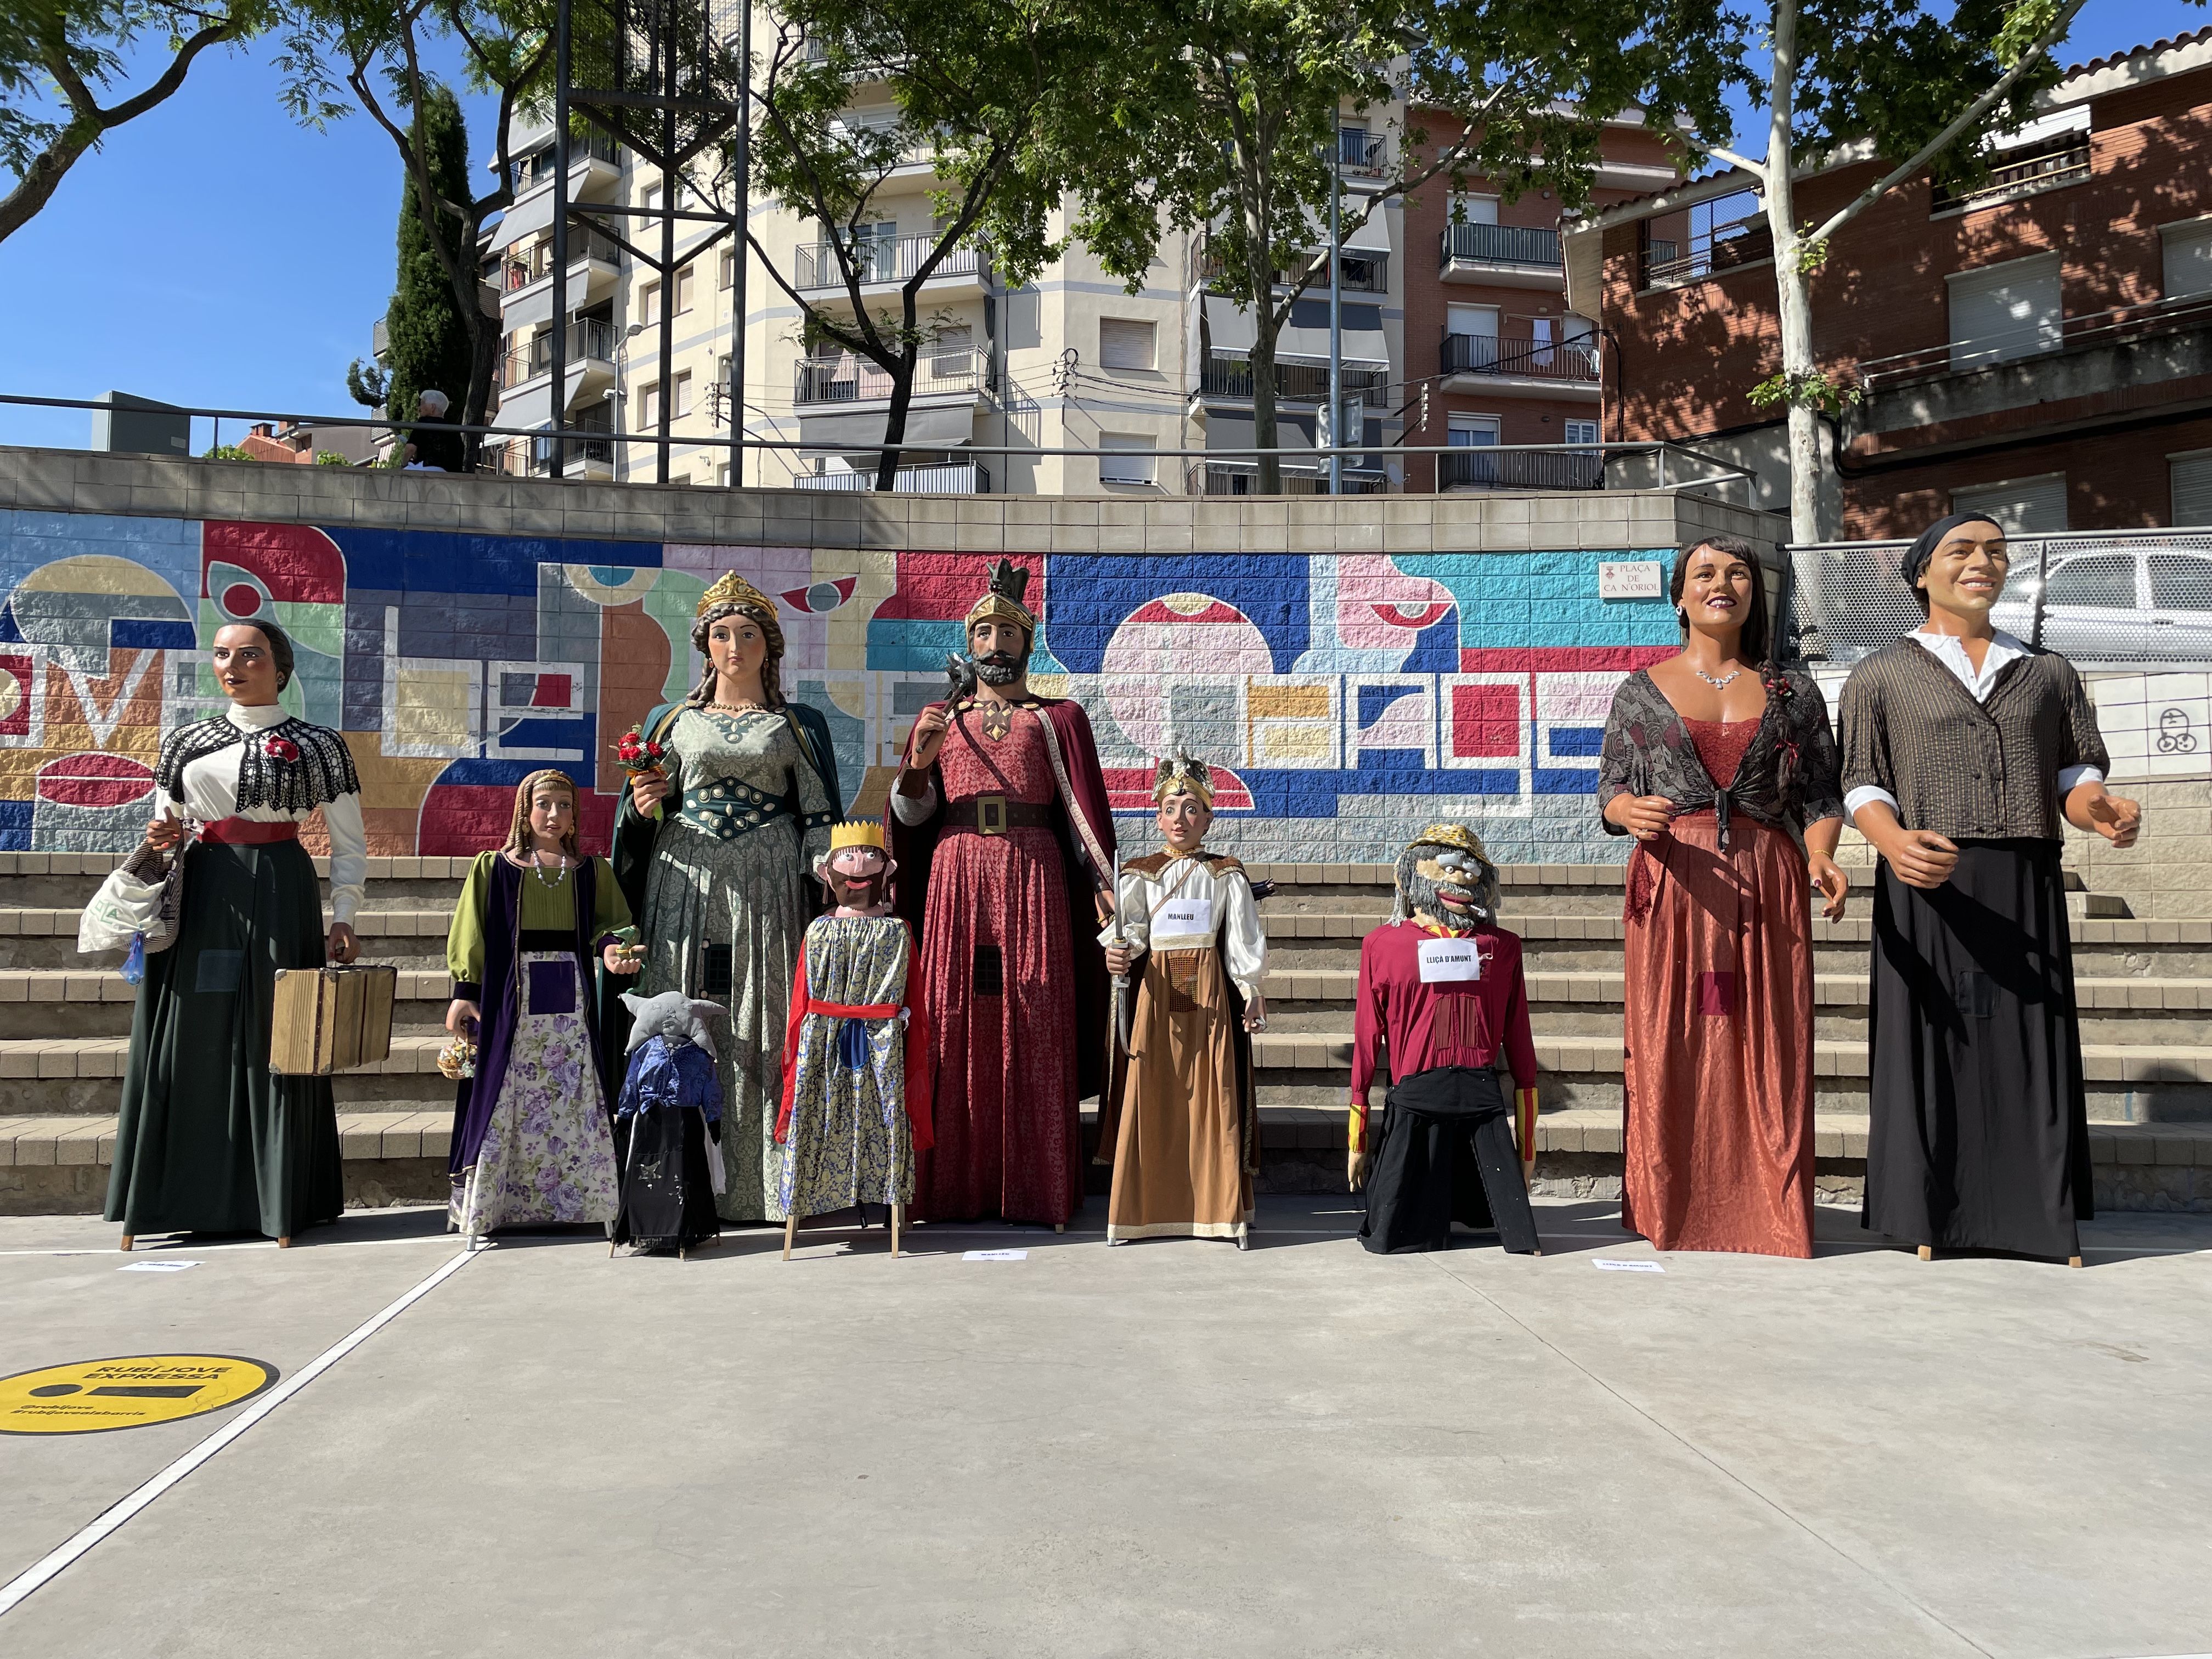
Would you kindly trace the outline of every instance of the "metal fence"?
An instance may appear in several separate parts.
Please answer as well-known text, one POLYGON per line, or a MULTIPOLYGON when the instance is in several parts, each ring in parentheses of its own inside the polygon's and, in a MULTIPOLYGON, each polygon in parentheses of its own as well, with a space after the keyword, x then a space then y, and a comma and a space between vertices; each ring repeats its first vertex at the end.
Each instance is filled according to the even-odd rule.
POLYGON ((1558 267, 1562 265, 1561 243, 1557 229, 1471 222, 1448 224, 1441 233, 1442 264, 1446 268, 1455 263, 1480 265, 1509 264, 1558 267))
MULTIPOLYGON (((2062 653, 2083 667, 2212 666, 2212 528, 2013 535, 2008 539, 2011 555, 2008 580, 1991 617, 1996 626, 2027 641, 2062 653)), ((1923 614, 1898 574, 1909 543, 1899 540, 1805 545, 1787 549, 1791 576, 1785 628, 1808 660, 1848 665, 1921 624, 1923 614)))

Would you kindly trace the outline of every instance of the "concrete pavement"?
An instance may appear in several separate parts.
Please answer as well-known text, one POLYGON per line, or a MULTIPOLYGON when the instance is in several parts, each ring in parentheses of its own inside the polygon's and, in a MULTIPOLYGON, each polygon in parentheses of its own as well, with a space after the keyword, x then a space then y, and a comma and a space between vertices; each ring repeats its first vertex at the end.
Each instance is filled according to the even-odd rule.
MULTIPOLYGON (((1260 1249, 1168 1240, 1107 1250, 1094 1234, 918 1228, 895 1264, 882 1233, 809 1233, 788 1265, 772 1231, 743 1231, 694 1261, 612 1259, 588 1236, 515 1239, 483 1254, 0 1621, 0 1651, 27 1655, 1918 1655, 2105 1659, 2212 1650, 2212 1217, 2129 1215, 2093 1225, 2087 1271, 2004 1260, 1939 1261, 1862 1245, 1853 1217, 1824 1212, 1816 1261, 1651 1253, 1601 1204, 1540 1204, 1547 1255, 1516 1260, 1473 1240, 1443 1256, 1368 1257, 1342 1200, 1265 1200, 1260 1249), (969 1249, 1026 1249, 1022 1261, 966 1261, 969 1249), (1599 1260, 1661 1263, 1664 1273, 1599 1270, 1599 1260)), ((248 1355, 293 1372, 452 1255, 434 1211, 356 1212, 291 1251, 191 1243, 183 1273, 122 1273, 109 1227, 74 1218, 0 1219, 0 1252, 94 1247, 93 1255, 0 1255, 0 1374, 104 1354, 184 1351, 248 1355)), ((16 1574, 231 1415, 118 1432, 0 1443, 0 1579, 16 1574)))

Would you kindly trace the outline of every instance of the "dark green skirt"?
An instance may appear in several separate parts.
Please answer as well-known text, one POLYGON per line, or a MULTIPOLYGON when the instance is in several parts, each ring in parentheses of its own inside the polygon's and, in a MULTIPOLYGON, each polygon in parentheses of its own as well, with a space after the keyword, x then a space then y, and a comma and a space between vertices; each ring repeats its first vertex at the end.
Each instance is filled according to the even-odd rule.
POLYGON ((187 853, 180 935, 168 950, 149 956, 135 1011, 106 1216, 133 1234, 188 1231, 248 1232, 283 1237, 338 1217, 343 1204, 341 1152, 329 1079, 277 1077, 269 1068, 274 976, 278 969, 322 967, 325 954, 319 883, 307 854, 295 841, 255 847, 198 843, 187 853))

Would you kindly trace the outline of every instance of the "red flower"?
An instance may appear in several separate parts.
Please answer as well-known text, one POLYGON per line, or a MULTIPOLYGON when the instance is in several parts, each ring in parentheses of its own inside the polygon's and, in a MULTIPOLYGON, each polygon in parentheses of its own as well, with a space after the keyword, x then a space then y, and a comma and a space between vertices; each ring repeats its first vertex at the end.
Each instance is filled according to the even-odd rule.
POLYGON ((264 752, 268 757, 283 762, 291 762, 298 759, 300 751, 296 744, 289 739, 280 737, 270 737, 264 741, 264 752))
POLYGON ((646 740, 639 729, 633 728, 619 739, 617 749, 618 764, 633 772, 659 770, 667 751, 660 743, 646 740))

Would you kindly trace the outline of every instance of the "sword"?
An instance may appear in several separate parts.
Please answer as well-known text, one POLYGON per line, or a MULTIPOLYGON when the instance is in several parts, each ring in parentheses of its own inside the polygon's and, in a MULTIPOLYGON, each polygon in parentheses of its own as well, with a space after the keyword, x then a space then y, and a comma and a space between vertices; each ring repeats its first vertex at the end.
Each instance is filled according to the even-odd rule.
MULTIPOLYGON (((1121 1051, 1125 1057, 1130 1054, 1133 1024, 1133 999, 1129 975, 1124 973, 1113 975, 1115 1032, 1121 1051)), ((1125 947, 1127 943, 1122 919, 1121 898, 1117 874, 1113 884, 1113 905, 1115 945, 1125 947)))

